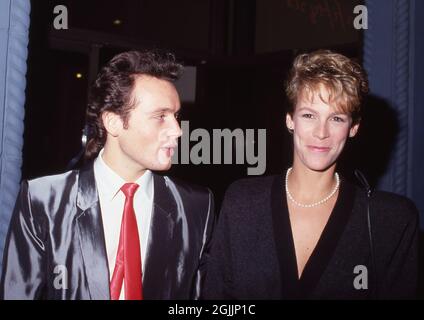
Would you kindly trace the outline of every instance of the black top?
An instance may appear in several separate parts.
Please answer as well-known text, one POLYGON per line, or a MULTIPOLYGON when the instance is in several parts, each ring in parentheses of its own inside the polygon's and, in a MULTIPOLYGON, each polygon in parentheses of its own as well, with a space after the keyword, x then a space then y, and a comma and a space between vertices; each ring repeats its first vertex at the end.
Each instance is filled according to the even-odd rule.
POLYGON ((362 189, 342 178, 338 198, 334 208, 318 242, 304 269, 302 276, 298 279, 296 258, 284 187, 284 176, 278 175, 265 177, 243 179, 235 182, 227 190, 212 241, 211 249, 207 256, 207 270, 204 290, 201 296, 206 299, 358 299, 381 298, 414 298, 416 294, 418 267, 418 213, 416 207, 409 199, 387 192, 374 192, 370 202, 370 214, 376 264, 372 264, 367 216, 367 195, 362 189))
POLYGON ((298 270, 294 243, 287 202, 284 197, 285 193, 283 179, 275 179, 272 189, 272 216, 274 227, 274 237, 277 248, 281 274, 284 285, 282 288, 282 297, 286 299, 303 299, 309 297, 313 291, 326 267, 328 265, 341 236, 352 211, 355 194, 355 188, 350 184, 341 179, 339 194, 335 205, 316 245, 305 266, 300 279, 298 276, 298 270))

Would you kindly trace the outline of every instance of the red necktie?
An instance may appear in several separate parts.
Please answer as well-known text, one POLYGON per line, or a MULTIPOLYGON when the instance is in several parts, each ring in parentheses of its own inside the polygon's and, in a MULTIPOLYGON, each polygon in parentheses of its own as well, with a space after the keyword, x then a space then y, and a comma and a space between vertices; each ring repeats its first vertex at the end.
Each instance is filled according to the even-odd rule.
POLYGON ((143 300, 142 285, 142 272, 141 261, 140 244, 138 232, 137 223, 133 206, 133 201, 134 195, 139 185, 134 183, 127 183, 122 186, 121 190, 126 196, 121 226, 120 237, 115 266, 110 286, 112 300, 119 300, 121 290, 123 281, 125 281, 125 300, 143 300))

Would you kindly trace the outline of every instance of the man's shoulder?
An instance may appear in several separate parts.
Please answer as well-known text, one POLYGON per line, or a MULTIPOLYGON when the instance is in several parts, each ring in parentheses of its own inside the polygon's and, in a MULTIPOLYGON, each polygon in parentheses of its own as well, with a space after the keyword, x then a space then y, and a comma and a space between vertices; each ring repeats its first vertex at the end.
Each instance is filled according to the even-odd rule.
POLYGON ((175 188, 181 193, 183 193, 189 195, 198 195, 200 194, 208 196, 213 193, 212 192, 208 187, 199 185, 194 183, 183 180, 182 179, 165 175, 161 175, 156 173, 154 173, 154 175, 157 179, 162 180, 167 187, 173 189, 171 188, 175 188))
POLYGON ((68 188, 71 186, 76 184, 78 180, 79 170, 70 170, 72 171, 67 171, 63 173, 43 176, 23 181, 23 185, 27 185, 30 193, 38 193, 51 194, 52 191, 55 190, 64 192, 64 189, 68 188))
POLYGON ((39 187, 37 186, 53 185, 63 183, 63 182, 73 178, 76 178, 79 172, 79 170, 72 170, 61 173, 55 174, 42 176, 26 180, 30 186, 39 187))
POLYGON ((187 217, 189 221, 203 221, 198 225, 203 225, 207 221, 210 214, 214 214, 214 196, 212 192, 209 188, 202 186, 173 177, 155 174, 154 177, 154 187, 155 193, 154 197, 159 196, 158 201, 163 201, 158 205, 161 206, 168 204, 168 208, 172 211, 179 212, 187 217), (184 207, 183 212, 178 208, 184 207), (172 201, 167 201, 167 199, 172 201))

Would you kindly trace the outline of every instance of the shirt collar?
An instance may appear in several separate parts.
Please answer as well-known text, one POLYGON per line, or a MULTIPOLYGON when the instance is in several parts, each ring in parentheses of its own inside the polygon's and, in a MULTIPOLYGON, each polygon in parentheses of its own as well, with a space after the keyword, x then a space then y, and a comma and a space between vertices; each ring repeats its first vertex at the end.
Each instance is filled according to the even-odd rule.
MULTIPOLYGON (((102 189, 103 194, 111 201, 117 195, 121 188, 126 182, 123 178, 118 175, 115 171, 106 164, 102 157, 104 150, 103 148, 99 153, 99 154, 94 163, 94 168, 99 177, 98 182, 98 187, 102 189)), ((136 194, 140 192, 144 194, 148 199, 152 199, 153 183, 153 179, 151 170, 146 170, 144 174, 135 181, 139 186, 138 191, 137 189, 136 194)))

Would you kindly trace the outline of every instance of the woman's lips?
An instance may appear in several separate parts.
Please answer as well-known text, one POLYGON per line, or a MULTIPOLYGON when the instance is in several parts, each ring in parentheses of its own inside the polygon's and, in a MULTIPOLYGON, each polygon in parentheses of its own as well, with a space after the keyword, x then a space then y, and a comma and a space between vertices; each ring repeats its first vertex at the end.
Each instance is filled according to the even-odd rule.
POLYGON ((308 148, 309 149, 314 152, 319 152, 324 153, 330 151, 331 148, 330 147, 326 147, 312 146, 307 146, 308 148))

